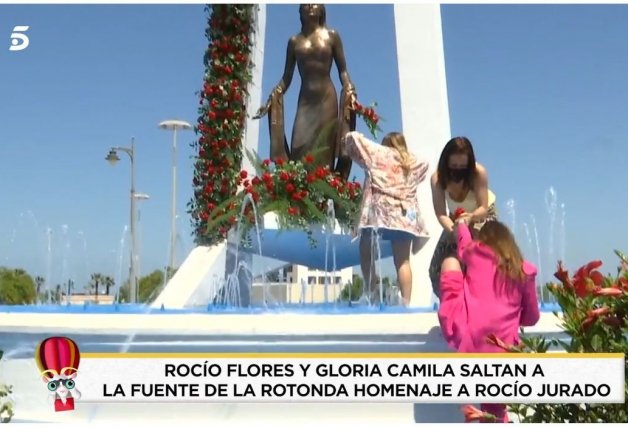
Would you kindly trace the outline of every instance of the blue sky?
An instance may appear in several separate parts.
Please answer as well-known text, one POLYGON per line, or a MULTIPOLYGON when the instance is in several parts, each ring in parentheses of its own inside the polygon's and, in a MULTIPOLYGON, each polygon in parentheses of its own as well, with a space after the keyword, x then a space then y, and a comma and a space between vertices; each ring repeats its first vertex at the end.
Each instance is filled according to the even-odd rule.
MULTIPOLYGON (((0 265, 23 268, 59 283, 71 278, 79 285, 86 282, 90 272, 99 271, 117 278, 128 269, 128 238, 121 242, 129 217, 129 162, 125 157, 113 168, 103 160, 111 146, 128 146, 132 136, 136 137, 137 191, 149 194, 152 199, 139 203, 142 270, 143 274, 167 264, 170 217, 171 177, 170 161, 172 134, 158 129, 156 124, 171 117, 196 122, 197 90, 202 86, 206 15, 202 5, 0 5, 0 51, 0 118, 0 141, 2 209, 0 213, 0 265), (22 52, 9 52, 10 34, 15 25, 29 25, 30 46, 22 52), (52 229, 49 253, 46 229, 52 229)), ((522 248, 535 263, 537 258, 533 224, 536 223, 543 274, 547 276, 562 253, 560 204, 565 204, 565 260, 571 268, 597 257, 605 261, 607 271, 615 271, 614 247, 626 249, 627 229, 622 221, 628 206, 625 196, 625 142, 628 138, 627 108, 628 44, 628 5, 443 5, 442 14, 452 135, 466 135, 473 141, 480 162, 487 166, 503 220, 513 225, 509 200, 514 200, 514 224, 522 248), (558 206, 553 234, 545 199, 550 185, 554 189, 558 206)), ((378 101, 384 132, 401 129, 392 5, 328 5, 328 24, 339 31, 343 39, 349 70, 362 102, 378 101)), ((287 37, 299 31, 298 5, 269 5, 263 81, 264 98, 282 74, 287 37)), ((178 155, 178 258, 180 262, 193 246, 186 206, 192 194, 192 150, 188 145, 195 137, 192 132, 180 136, 178 155)), ((288 94, 288 112, 293 111, 299 84, 297 76, 288 94)), ((261 130, 261 155, 268 149, 265 119, 261 130)))

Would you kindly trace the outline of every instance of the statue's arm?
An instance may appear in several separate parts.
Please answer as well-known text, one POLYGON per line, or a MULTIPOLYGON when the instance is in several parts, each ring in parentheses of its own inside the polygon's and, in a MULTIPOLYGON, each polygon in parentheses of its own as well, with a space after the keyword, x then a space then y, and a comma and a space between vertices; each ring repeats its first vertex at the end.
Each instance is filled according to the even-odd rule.
POLYGON ((296 37, 291 37, 287 46, 285 67, 284 68, 284 72, 279 82, 273 89, 267 100, 266 104, 259 108, 259 109, 253 119, 258 119, 267 114, 270 108, 273 95, 278 93, 281 94, 286 92, 290 85, 293 77, 296 64, 295 48, 296 42, 296 37))
POLYGON ((339 34, 334 30, 330 30, 333 42, 333 54, 339 75, 340 80, 342 84, 343 88, 354 90, 354 87, 347 70, 346 60, 343 46, 341 38, 339 34))
POLYGON ((289 87, 293 78, 296 62, 295 50, 296 42, 296 37, 293 36, 289 39, 286 52, 286 58, 283 75, 281 79, 275 88, 280 89, 283 94, 289 87))

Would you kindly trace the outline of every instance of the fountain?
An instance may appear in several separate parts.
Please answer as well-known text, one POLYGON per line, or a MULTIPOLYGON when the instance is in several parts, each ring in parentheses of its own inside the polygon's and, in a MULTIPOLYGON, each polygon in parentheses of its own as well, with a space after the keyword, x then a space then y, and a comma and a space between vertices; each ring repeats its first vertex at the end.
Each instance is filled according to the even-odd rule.
MULTIPOLYGON (((114 305, 80 305, 0 306, 0 347, 6 350, 27 349, 31 353, 38 341, 49 335, 68 334, 80 344, 82 352, 188 352, 202 350, 206 352, 240 352, 260 349, 264 352, 447 352, 439 334, 436 316, 430 303, 427 270, 436 239, 432 239, 411 261, 415 277, 414 287, 415 304, 408 308, 385 304, 381 260, 391 255, 390 243, 374 239, 371 251, 377 260, 379 304, 375 306, 361 296, 349 296, 349 302, 341 303, 329 297, 329 275, 325 281, 324 304, 314 304, 314 289, 301 278, 299 302, 282 304, 275 301, 267 281, 263 281, 262 302, 251 302, 252 278, 251 264, 244 261, 254 254, 333 272, 359 263, 358 246, 336 224, 332 203, 327 210, 329 223, 312 232, 320 247, 311 251, 306 235, 300 231, 280 231, 273 213, 264 214, 262 222, 253 228, 250 248, 240 248, 241 216, 230 242, 210 247, 195 247, 151 305, 122 304, 117 300, 114 305)), ((440 22, 439 5, 395 5, 395 22, 397 26, 400 85, 404 131, 409 141, 422 146, 411 146, 435 161, 449 133, 449 125, 440 22), (418 39, 435 41, 418 46, 410 41, 418 39), (421 112, 421 121, 415 119, 417 111, 421 112)), ((15 370, 16 376, 7 380, 21 387, 37 405, 31 412, 38 415, 36 394, 40 392, 41 381, 34 375, 25 382, 24 371, 15 370)), ((421 191, 420 200, 431 235, 438 236, 440 228, 431 209, 430 191, 421 191)), ((52 282, 53 232, 49 227, 46 231, 46 290, 50 300, 52 282)), ((125 244, 127 229, 125 225, 120 241, 115 292, 118 297, 122 281, 125 244)), ((259 66, 253 74, 254 81, 259 82, 261 75, 263 31, 257 41, 253 63, 259 66)), ((530 332, 556 331, 553 314, 549 313, 530 332)), ((258 145, 257 125, 247 123, 246 147, 254 150, 258 145)), ((401 405, 397 414, 411 420, 412 406, 401 405)), ((254 85, 248 93, 257 103, 261 98, 260 85, 254 85)), ((540 261, 539 240, 534 217, 532 219, 538 257, 540 261)), ((369 403, 364 414, 373 415, 380 408, 369 403)), ((97 407, 99 415, 110 408, 126 413, 118 407, 97 407)), ((315 415, 339 413, 325 404, 325 411, 315 415)), ((140 413, 159 413, 159 409, 153 408, 140 413)), ((347 406, 345 411, 355 413, 356 407, 347 406)), ((202 414, 206 416, 208 405, 202 404, 202 414)), ((256 209, 249 197, 242 207, 249 203, 256 209)), ((292 411, 282 406, 282 414, 292 411)))

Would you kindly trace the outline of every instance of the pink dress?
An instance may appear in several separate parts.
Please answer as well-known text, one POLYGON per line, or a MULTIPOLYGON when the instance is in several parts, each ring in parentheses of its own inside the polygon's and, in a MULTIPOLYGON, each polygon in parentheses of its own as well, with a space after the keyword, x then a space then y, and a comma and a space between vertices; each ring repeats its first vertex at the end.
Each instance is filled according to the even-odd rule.
POLYGON ((428 168, 428 162, 414 157, 407 178, 401 167, 401 158, 397 150, 371 141, 364 137, 361 133, 355 131, 346 134, 346 149, 349 156, 364 169, 366 175, 364 189, 364 193, 358 225, 358 229, 375 228, 408 233, 417 238, 428 238, 429 236, 418 204, 417 191, 419 184, 425 180, 428 168))
MULTIPOLYGON (((526 278, 523 283, 518 283, 498 273, 498 261, 492 249, 481 243, 473 240, 468 226, 464 224, 456 225, 458 245, 457 250, 458 259, 466 266, 466 273, 451 271, 441 273, 441 297, 438 315, 443 335, 449 346, 460 352, 469 353, 492 353, 505 351, 494 345, 486 343, 486 337, 492 334, 511 346, 519 342, 519 327, 536 325, 540 316, 535 282, 537 270, 531 263, 524 261, 523 268, 526 278)), ((505 406, 498 404, 484 404, 482 409, 496 415, 502 421, 507 419, 505 406)))

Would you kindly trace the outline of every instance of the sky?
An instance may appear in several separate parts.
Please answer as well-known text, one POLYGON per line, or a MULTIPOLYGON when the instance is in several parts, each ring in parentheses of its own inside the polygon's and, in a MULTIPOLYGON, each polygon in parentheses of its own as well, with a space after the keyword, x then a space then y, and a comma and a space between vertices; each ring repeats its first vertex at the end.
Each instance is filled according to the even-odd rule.
MULTIPOLYGON (((112 167, 104 159, 112 145, 127 147, 135 136, 137 191, 151 196, 139 204, 139 235, 142 275, 167 265, 170 228, 172 133, 157 128, 159 121, 176 118, 196 123, 199 89, 203 86, 206 15, 203 5, 0 5, 0 157, 2 164, 0 175, 0 265, 25 269, 56 284, 73 279, 79 288, 96 271, 124 280, 128 271, 130 162, 123 152, 119 163, 112 167), (9 51, 11 31, 15 25, 28 25, 29 47, 21 52, 9 51)), ((623 220, 628 209, 625 146, 628 136, 627 108, 628 90, 628 5, 441 5, 451 135, 467 135, 474 145, 479 162, 486 166, 502 219, 512 226, 527 257, 541 266, 542 276, 549 277, 559 257, 571 270, 592 259, 603 259, 605 272, 614 272, 617 264, 612 249, 626 249, 628 230, 623 220)), ((327 5, 328 25, 341 33, 350 74, 363 103, 378 102, 384 132, 402 130, 392 5, 327 5)), ((297 5, 268 5, 262 90, 264 99, 282 75, 287 39, 300 30, 297 5)), ((192 195, 192 132, 179 134, 177 157, 177 259, 180 264, 194 245, 186 206, 192 195)), ((300 82, 297 75, 287 95, 286 122, 290 128, 300 82)), ((260 155, 268 156, 267 124, 263 119, 260 135, 260 155)), ((351 175, 363 176, 355 165, 351 175)))

